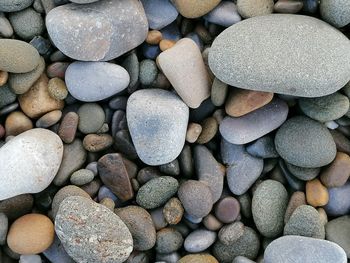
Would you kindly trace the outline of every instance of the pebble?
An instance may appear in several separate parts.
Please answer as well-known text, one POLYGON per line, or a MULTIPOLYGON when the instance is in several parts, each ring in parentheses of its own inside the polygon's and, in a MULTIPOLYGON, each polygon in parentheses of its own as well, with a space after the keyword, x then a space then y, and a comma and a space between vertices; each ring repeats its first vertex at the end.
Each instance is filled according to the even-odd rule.
POLYGON ((115 135, 113 139, 114 139, 114 149, 116 149, 130 159, 134 159, 138 158, 138 155, 137 154, 128 130, 119 130, 115 135))
POLYGON ((275 3, 274 8, 274 12, 279 13, 284 13, 291 14, 298 13, 303 7, 303 1, 301 0, 295 0, 291 1, 287 0, 279 0, 275 3))
POLYGON ((12 26, 8 19, 6 17, 4 13, 0 12, 0 36, 2 36, 6 38, 10 38, 13 34, 14 33, 13 30, 12 26))
POLYGON ((340 28, 345 26, 350 23, 349 14, 350 16, 350 6, 348 1, 344 0, 336 1, 326 0, 322 0, 320 3, 320 13, 322 18, 329 23, 336 27, 340 28))
POLYGON ((12 221, 26 214, 30 213, 33 207, 34 199, 32 195, 28 194, 21 194, 23 195, 18 195, 11 198, 9 198, 0 202, 0 213, 4 213, 8 218, 11 222, 12 221))
POLYGON ((8 216, 7 218, 6 214, 1 212, 0 215, 0 245, 5 245, 6 243, 6 239, 8 231, 9 224, 8 220, 8 216))
POLYGON ((83 140, 83 144, 85 149, 90 152, 99 152, 107 149, 112 146, 113 142, 113 138, 111 135, 107 134, 89 134, 85 136, 83 140))
POLYGON ((64 106, 64 102, 56 100, 50 97, 48 90, 48 79, 46 75, 42 74, 38 80, 34 84, 27 92, 19 96, 18 99, 21 108, 24 113, 28 116, 32 118, 36 118, 40 117, 46 113, 55 110, 61 110, 64 106))
POLYGON ((152 220, 157 231, 162 229, 166 227, 168 224, 165 219, 163 213, 163 208, 161 207, 154 209, 150 211, 150 214, 152 218, 152 220))
POLYGON ((0 86, 2 86, 6 84, 8 80, 8 76, 9 76, 8 72, 4 71, 0 71, 0 86))
POLYGON ((117 209, 116 213, 126 225, 131 233, 133 240, 133 245, 135 250, 143 251, 151 249, 155 245, 156 241, 156 231, 150 214, 144 209, 140 207, 136 206, 128 206, 126 207, 117 209))
POLYGON ((328 203, 329 197, 328 191, 326 187, 317 179, 312 179, 314 180, 307 181, 306 184, 306 197, 307 203, 315 207, 322 206, 326 205, 328 203))
POLYGON ((227 182, 230 190, 233 194, 237 195, 241 195, 248 191, 248 190, 258 178, 261 174, 263 170, 264 166, 263 159, 254 157, 247 153, 242 145, 235 145, 228 142, 224 139, 222 139, 221 146, 221 155, 223 163, 227 165, 227 182))
POLYGON ((133 175, 131 174, 129 169, 129 165, 136 166, 128 160, 122 157, 122 155, 117 153, 111 153, 103 156, 98 160, 97 166, 98 172, 103 183, 122 201, 128 201, 134 197, 134 192, 131 184, 130 179, 133 175))
POLYGON ((264 158, 262 159, 269 158, 275 158, 279 157, 274 145, 274 140, 269 136, 265 136, 258 139, 247 147, 246 149, 249 154, 258 158, 264 158))
POLYGON ((176 19, 178 15, 178 11, 177 10, 172 4, 169 0, 141 0, 148 22, 150 28, 158 30, 163 28, 171 23, 176 19))
POLYGON ((333 162, 321 172, 320 177, 320 179, 324 186, 328 187, 326 188, 338 187, 342 186, 346 183, 349 178, 350 174, 350 159, 349 155, 346 154, 341 152, 337 152, 336 156, 333 162))
POLYGON ((58 211, 55 221, 55 230, 64 247, 67 252, 75 261, 82 262, 108 262, 123 263, 129 256, 133 249, 133 242, 132 235, 123 221, 115 214, 107 208, 86 198, 77 196, 72 196, 63 200, 58 211), (96 222, 98 222, 98 228, 96 228, 96 222))
POLYGON ((338 119, 347 113, 349 109, 349 100, 346 96, 339 93, 335 93, 330 95, 322 97, 314 98, 299 98, 299 105, 304 114, 311 118, 321 122, 325 122, 338 119))
POLYGON ((127 117, 130 134, 139 158, 145 163, 149 165, 159 165, 171 162, 178 157, 184 145, 188 120, 189 111, 187 106, 182 102, 180 98, 168 91, 157 89, 144 89, 133 93, 128 99, 127 108, 127 117), (176 118, 173 117, 176 112, 176 118))
POLYGON ((221 82, 218 78, 214 78, 214 80, 211 89, 211 93, 210 97, 212 102, 215 106, 222 106, 225 102, 227 96, 228 90, 228 85, 225 83, 221 82))
POLYGON ((33 2, 33 0, 3 0, 0 5, 0 11, 5 12, 13 12, 22 10, 30 6, 33 2))
POLYGON ((156 244, 155 248, 158 253, 166 254, 169 253, 176 251, 183 245, 183 238, 180 232, 172 228, 164 228, 157 232, 156 237, 156 244))
POLYGON ((30 40, 34 37, 43 34, 44 30, 45 30, 44 25, 44 21, 41 15, 34 10, 34 9, 29 7, 25 9, 18 12, 10 13, 9 15, 9 19, 14 30, 17 35, 21 38, 26 40, 30 40))
POLYGON ((150 30, 148 33, 146 40, 145 39, 146 43, 147 43, 151 45, 158 45, 159 43, 162 39, 162 33, 160 31, 156 30, 150 30))
POLYGON ((89 170, 85 169, 81 169, 76 171, 71 175, 70 180, 70 182, 75 185, 79 186, 84 185, 91 182, 93 180, 94 176, 93 172, 89 170))
POLYGON ((325 227, 326 229, 326 239, 335 243, 342 247, 346 253, 348 258, 350 258, 350 232, 349 234, 350 226, 350 216, 348 215, 346 216, 339 217, 328 222, 325 227))
POLYGON ((151 209, 159 207, 167 202, 177 191, 179 187, 178 181, 172 177, 168 176, 162 176, 157 178, 152 179, 139 188, 136 198, 136 202, 142 207, 146 209, 151 209))
POLYGON ((186 135, 186 141, 190 143, 195 143, 197 140, 202 131, 202 126, 200 124, 191 122, 191 123, 188 124, 186 135))
POLYGON ((192 232, 188 235, 184 241, 184 247, 187 252, 194 253, 202 252, 208 248, 215 242, 217 234, 215 232, 203 229, 199 229, 192 232))
POLYGON ((226 113, 232 117, 239 117, 245 115, 258 109, 262 107, 271 102, 273 98, 273 93, 269 92, 254 91, 250 90, 236 89, 231 89, 228 97, 226 101, 225 108, 226 113))
POLYGON ((61 118, 62 114, 62 111, 58 110, 54 110, 54 111, 49 112, 44 115, 36 121, 36 127, 41 128, 47 128, 52 126, 57 123, 58 123, 61 118))
POLYGON ((189 254, 191 255, 187 255, 181 258, 177 263, 195 263, 199 262, 204 263, 218 263, 218 262, 214 257, 209 254, 189 254))
POLYGON ((253 263, 256 261, 253 261, 245 257, 241 256, 236 256, 238 257, 235 257, 232 263, 253 263))
POLYGON ((349 155, 350 153, 350 142, 340 131, 336 130, 330 130, 330 132, 336 144, 337 150, 345 153, 349 155))
POLYGON ((245 18, 249 18, 257 16, 261 16, 270 14, 273 12, 274 2, 273 0, 251 0, 247 1, 243 0, 237 0, 237 5, 238 11, 241 16, 245 18))
POLYGON ((15 136, 17 135, 33 128, 33 126, 32 122, 26 115, 19 111, 14 111, 8 115, 5 122, 6 136, 15 136))
POLYGON ((287 104, 283 101, 279 99, 274 99, 268 104, 263 107, 243 116, 237 118, 228 116, 224 118, 219 127, 222 137, 229 142, 235 144, 245 144, 253 141, 267 134, 276 129, 283 124, 286 120, 288 113, 288 108, 287 104))
POLYGON ((183 38, 176 43, 173 47, 163 52, 158 56, 157 61, 160 68, 172 85, 178 94, 187 105, 192 108, 198 108, 203 101, 210 96, 210 84, 206 67, 205 67, 201 53, 198 47, 194 41, 188 38, 183 38))
POLYGON ((0 148, 0 158, 3 162, 0 174, 1 181, 0 186, 0 200, 1 200, 25 193, 36 193, 45 189, 52 181, 57 172, 61 162, 63 151, 63 144, 57 135, 48 130, 38 128, 27 131, 19 135, 12 139, 0 148), (12 157, 16 155, 16 159, 12 157))
POLYGON ((156 64, 153 60, 149 59, 144 59, 146 60, 141 61, 140 65, 139 80, 142 85, 147 85, 145 86, 151 85, 156 78, 158 73, 158 69, 156 64))
POLYGON ((329 200, 326 206, 324 207, 326 211, 328 216, 341 216, 347 214, 349 214, 350 210, 350 204, 348 201, 350 197, 350 182, 347 182, 344 186, 338 187, 336 187, 328 189, 329 196, 329 200))
POLYGON ((16 101, 16 96, 13 92, 6 83, 5 85, 0 87, 0 108, 2 108, 16 101))
POLYGON ((35 69, 38 65, 40 61, 40 57, 38 51, 34 47, 27 43, 23 41, 10 39, 0 39, 0 50, 3 52, 0 52, 0 70, 5 71, 12 73, 24 73, 29 72, 35 69))
POLYGON ((176 225, 180 222, 182 218, 184 213, 184 209, 179 199, 175 197, 169 199, 167 203, 164 205, 163 210, 163 214, 164 218, 168 224, 172 225, 176 225))
POLYGON ((21 254, 19 263, 41 263, 42 261, 40 256, 38 255, 22 255, 21 254))
POLYGON ((299 167, 291 164, 287 162, 285 162, 287 168, 289 172, 299 179, 304 181, 308 181, 313 179, 317 177, 319 174, 321 169, 319 168, 309 168, 299 167))
POLYGON ((276 181, 272 180, 265 180, 258 186, 253 195, 252 204, 252 212, 254 221, 256 226, 260 233, 266 237, 275 237, 283 232, 285 211, 286 211, 288 203, 288 194, 284 186, 280 183, 276 181))
POLYGON ((55 63, 48 65, 47 69, 46 70, 48 77, 52 78, 57 77, 64 79, 66 70, 67 69, 70 63, 68 62, 55 62, 55 63))
POLYGON ((218 130, 218 124, 215 118, 214 117, 210 117, 208 118, 207 118, 201 123, 202 131, 196 141, 199 144, 203 144, 207 143, 214 138, 218 130))
POLYGON ((140 184, 144 184, 151 180, 152 179, 157 178, 161 176, 163 176, 162 175, 156 167, 145 167, 140 170, 137 175, 137 179, 140 184))
POLYGON ((105 120, 105 114, 102 107, 99 104, 95 103, 84 103, 79 109, 77 113, 79 117, 78 130, 85 134, 94 133, 95 133, 101 128, 105 120))
POLYGON ((307 205, 301 205, 295 209, 293 213, 286 224, 284 228, 284 235, 292 235, 309 237, 321 239, 325 239, 325 229, 320 219, 320 216, 317 210, 311 206, 307 205))
POLYGON ((160 165, 159 168, 160 172, 167 175, 173 176, 175 177, 180 175, 180 170, 179 163, 177 159, 175 159, 175 160, 169 163, 160 165))
POLYGON ((218 234, 218 238, 222 244, 227 245, 234 244, 239 238, 243 236, 245 228, 244 224, 242 222, 238 221, 224 226, 220 229, 220 230, 218 234))
POLYGON ((77 113, 73 112, 67 112, 69 113, 65 114, 61 122, 58 130, 58 134, 64 143, 72 143, 75 138, 76 133, 78 126, 79 120, 79 116, 77 113))
POLYGON ((53 9, 47 14, 46 21, 47 30, 52 41, 58 49, 68 56, 74 59, 84 61, 105 61, 113 59, 131 50, 141 44, 146 38, 148 30, 148 23, 141 2, 134 0, 129 1, 98 1, 94 3, 83 5, 72 4, 59 6, 53 9), (79 24, 83 25, 78 29, 70 25, 79 24))
POLYGON ((121 66, 125 68, 129 74, 130 80, 127 90, 130 92, 132 92, 136 90, 137 89, 139 73, 139 62, 136 52, 131 51, 126 57, 122 63, 121 66))
POLYGON ((238 12, 237 7, 233 2, 222 1, 212 10, 207 14, 204 17, 205 20, 211 23, 213 23, 224 27, 228 27, 241 21, 241 18, 238 12))
POLYGON ((296 116, 298 117, 293 117, 285 122, 278 130, 275 137, 275 143, 276 149, 280 156, 288 162, 294 165, 307 168, 317 168, 328 164, 332 162, 336 155, 336 146, 332 137, 327 128, 318 122, 303 116, 296 116))
POLYGON ((203 225, 209 230, 213 231, 217 231, 222 228, 223 224, 213 215, 211 214, 209 214, 203 218, 203 225))
POLYGON ((55 78, 50 79, 48 83, 48 90, 51 97, 57 100, 64 100, 68 95, 68 91, 66 85, 64 81, 57 77, 53 77, 55 78))
POLYGON ((75 98, 81 101, 88 102, 93 102, 102 100, 112 96, 128 87, 130 80, 129 73, 122 67, 118 65, 106 62, 81 62, 77 61, 69 65, 65 74, 65 80, 69 93, 75 98))
POLYGON ((226 224, 234 222, 236 220, 240 213, 240 205, 238 201, 234 197, 228 196, 229 197, 225 197, 218 201, 215 205, 215 215, 217 219, 226 224))
MULTIPOLYGON (((348 39, 341 33, 326 23, 313 17, 307 16, 284 14, 272 14, 274 15, 260 16, 252 19, 248 19, 229 28, 219 35, 214 41, 209 52, 209 66, 214 75, 222 81, 234 87, 306 97, 316 97, 323 96, 333 93, 341 88, 349 81, 347 76, 350 69, 350 56, 347 52, 350 46, 348 39), (318 36, 306 39, 304 35, 313 35, 318 36), (284 41, 276 41, 275 35, 284 41), (292 44, 295 48, 286 52, 292 44), (304 60, 294 59, 298 57, 308 58, 304 60), (322 62, 326 67, 318 68, 322 62), (290 24, 296 25, 291 29, 290 24), (271 56, 276 58, 270 61, 271 56), (289 70, 280 70, 285 67, 289 70), (247 35, 253 36, 247 39, 247 35), (304 30, 299 30, 300 26, 304 30), (311 51, 310 46, 314 47, 311 51)), ((264 1, 248 1, 240 0, 237 4, 239 10, 240 2, 252 4, 254 8, 264 1)), ((273 0, 268 1, 273 4, 273 0)))
POLYGON ((62 246, 61 242, 57 236, 56 234, 54 240, 54 241, 50 247, 43 252, 44 255, 53 263, 74 263, 74 262, 64 249, 63 244, 62 246))
POLYGON ((301 191, 297 191, 293 193, 290 198, 289 201, 284 217, 284 224, 286 224, 290 218, 293 213, 299 206, 306 205, 306 197, 304 192, 301 191))
POLYGON ((7 243, 10 249, 19 254, 38 254, 46 250, 53 243, 54 239, 54 226, 50 219, 44 215, 38 214, 27 214, 14 221, 11 225, 7 237, 7 243))
POLYGON ((330 263, 328 262, 347 263, 346 255, 342 248, 336 244, 329 241, 306 237, 296 236, 284 236, 275 240, 268 245, 264 253, 264 263, 277 263, 281 262, 290 263, 300 263, 304 262, 313 263, 330 263))
POLYGON ((195 18, 200 17, 206 14, 216 7, 221 1, 222 0, 172 0, 176 8, 181 15, 187 18, 195 18))
POLYGON ((39 78, 41 76, 45 69, 45 62, 44 58, 40 57, 39 63, 36 68, 29 72, 25 73, 13 73, 9 74, 9 78, 8 83, 14 93, 18 94, 22 94, 28 91, 39 78))

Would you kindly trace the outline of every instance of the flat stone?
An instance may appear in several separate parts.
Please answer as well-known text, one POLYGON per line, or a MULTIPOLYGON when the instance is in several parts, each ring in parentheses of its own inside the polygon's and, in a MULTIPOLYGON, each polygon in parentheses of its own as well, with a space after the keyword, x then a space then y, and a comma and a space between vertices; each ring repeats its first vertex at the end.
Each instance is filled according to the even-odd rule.
POLYGON ((329 241, 306 237, 296 236, 285 236, 277 239, 270 243, 267 247, 264 253, 264 263, 277 263, 281 262, 290 263, 301 263, 305 262, 312 263, 330 263, 328 262, 346 263, 347 261, 346 255, 344 251, 341 247, 334 243, 329 241))
MULTIPOLYGON (((96 152, 100 152, 106 150, 112 146, 113 144, 113 138, 110 134, 102 133, 100 134, 89 134, 84 137, 83 142, 84 147, 87 151, 95 153, 96 152)), ((101 127, 101 128, 102 129, 104 126, 101 127)))
POLYGON ((65 79, 68 90, 73 97, 81 101, 89 102, 93 102, 102 100, 112 96, 128 87, 130 80, 128 72, 122 67, 118 65, 106 62, 78 62, 78 61, 70 64, 65 73, 65 79))
POLYGON ((13 12, 22 10, 30 6, 33 2, 33 0, 5 0, 1 2, 0 7, 0 11, 5 12, 13 12))
POLYGON ((342 186, 346 183, 349 178, 350 174, 350 156, 346 154, 341 152, 337 152, 336 156, 333 162, 325 169, 321 172, 320 179, 325 186, 329 188, 342 186))
POLYGON ((342 247, 346 253, 348 258, 350 258, 350 232, 349 234, 350 226, 350 216, 349 215, 345 216, 339 217, 330 221, 326 224, 326 239, 335 243, 342 247))
POLYGON ((133 93, 128 99, 127 108, 127 117, 130 134, 138 155, 143 162, 149 165, 159 165, 171 162, 180 154, 185 142, 186 131, 187 127, 189 111, 187 106, 174 94, 168 91, 157 89, 144 89, 133 93))
POLYGON ((112 262, 121 263, 127 259, 133 250, 133 242, 132 235, 123 221, 115 214, 107 208, 94 202, 86 198, 77 196, 72 196, 63 200, 58 211, 55 221, 55 230, 65 249, 70 256, 76 261, 112 262))
POLYGON ((301 0, 292 1, 286 0, 279 0, 275 3, 274 8, 274 12, 277 13, 284 13, 291 14, 298 13, 303 7, 303 1, 301 0))
POLYGON ((95 133, 99 131, 103 125, 105 121, 105 113, 103 109, 99 104, 95 103, 86 103, 81 106, 80 106, 78 111, 77 114, 79 115, 79 119, 78 128, 83 134, 95 133))
POLYGON ((300 180, 307 181, 311 180, 315 178, 319 175, 321 169, 319 168, 309 168, 299 167, 294 165, 287 162, 285 162, 286 166, 286 167, 290 173, 291 173, 300 180))
POLYGON ((341 33, 325 22, 309 16, 282 14, 272 14, 274 15, 261 16, 246 20, 232 26, 219 35, 214 41, 209 52, 209 65, 214 75, 222 81, 234 87, 306 97, 317 97, 331 94, 343 87, 349 81, 350 63, 350 56, 347 51, 350 47, 350 41, 341 33), (306 39, 305 35, 314 36, 306 39), (321 64, 325 66, 320 69, 321 64), (290 46, 295 47, 290 50, 290 46), (295 26, 290 27, 291 23, 295 26))
POLYGON ((216 232, 211 231, 203 229, 199 229, 192 232, 188 235, 184 241, 184 247, 187 252, 194 253, 202 252, 208 248, 215 242, 216 238, 216 232))
POLYGON ((287 104, 283 101, 276 98, 268 104, 263 107, 243 116, 235 118, 233 117, 225 117, 221 123, 219 129, 222 136, 229 142, 235 144, 245 144, 253 141, 267 134, 276 129, 284 123, 287 117, 288 113, 288 108, 287 104))
POLYGON ((208 73, 203 60, 200 50, 194 41, 188 38, 185 38, 178 41, 172 48, 168 49, 160 54, 157 59, 157 62, 162 71, 168 79, 178 94, 189 107, 194 108, 198 108, 203 101, 210 96, 210 85, 208 73))
POLYGON ((237 7, 233 2, 222 1, 212 10, 207 14, 204 17, 205 20, 211 23, 213 23, 221 26, 228 27, 232 25, 241 21, 241 18, 238 12, 237 7))
POLYGON ((142 4, 143 5, 148 22, 150 28, 158 30, 163 28, 171 23, 176 19, 178 15, 178 11, 177 10, 172 4, 169 0, 141 0, 142 4))
POLYGON ((113 59, 123 54, 140 45, 146 38, 148 30, 148 23, 141 2, 134 0, 124 0, 120 1, 99 1, 85 5, 73 4, 62 5, 52 9, 46 17, 46 24, 49 35, 56 47, 66 55, 74 59, 84 61, 105 61, 113 59), (83 25, 80 27, 71 25, 83 25))
POLYGON ((246 148, 247 152, 252 155, 259 158, 275 158, 279 157, 274 145, 274 140, 269 136, 265 136, 260 138, 251 144, 246 148))
POLYGON ((257 16, 261 16, 270 14, 273 12, 274 2, 273 0, 252 0, 248 1, 242 0, 237 0, 237 5, 238 11, 241 16, 245 18, 249 18, 257 16))
POLYGON ((0 176, 1 180, 0 187, 0 200, 2 200, 22 194, 27 193, 36 193, 45 189, 52 181, 56 174, 61 163, 63 152, 63 146, 62 142, 58 136, 52 132, 48 130, 38 128, 27 131, 19 135, 12 139, 0 148, 0 158, 3 162, 0 176))
POLYGON ((340 216, 344 215, 349 214, 350 210, 350 204, 348 201, 350 197, 350 182, 347 182, 344 186, 338 187, 336 187, 328 189, 329 196, 329 200, 326 206, 324 207, 326 211, 329 216, 340 216))
POLYGON ((181 15, 187 18, 195 18, 200 17, 208 13, 209 12, 218 5, 221 1, 222 0, 172 0, 172 1, 177 9, 181 15))
POLYGON ((317 168, 328 164, 333 161, 336 155, 336 146, 332 137, 327 128, 318 122, 303 116, 296 116, 286 121, 278 130, 275 137, 275 143, 276 149, 280 156, 288 162, 294 165, 307 168, 317 168))
MULTIPOLYGON (((11 24, 7 18, 4 13, 0 12, 0 35, 6 38, 10 38, 13 34, 14 32, 11 24)), ((0 8, 2 8, 1 6, 0 8)))
POLYGON ((350 23, 350 5, 348 1, 344 0, 336 1, 326 0, 322 0, 320 3, 320 11, 322 19, 336 27, 340 28, 345 26, 350 23))

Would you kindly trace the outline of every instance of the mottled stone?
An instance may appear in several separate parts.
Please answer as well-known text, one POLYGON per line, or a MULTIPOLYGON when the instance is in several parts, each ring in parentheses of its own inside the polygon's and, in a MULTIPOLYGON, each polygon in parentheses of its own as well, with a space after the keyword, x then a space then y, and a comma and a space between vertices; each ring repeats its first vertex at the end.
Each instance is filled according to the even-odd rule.
POLYGON ((27 8, 18 12, 10 13, 9 18, 9 19, 14 30, 17 35, 21 38, 26 40, 30 40, 34 37, 43 33, 45 28, 44 23, 44 21, 41 15, 32 8, 27 8))
POLYGON ((218 263, 218 261, 212 255, 208 254, 191 254, 183 257, 176 263, 195 263, 199 262, 204 263, 218 263))
POLYGON ((349 234, 350 226, 350 216, 348 215, 346 216, 339 217, 328 222, 325 227, 326 227, 326 239, 335 243, 342 247, 346 253, 348 258, 350 258, 350 232, 349 234))
POLYGON ((61 122, 58 130, 58 134, 62 140, 62 141, 66 143, 70 143, 74 140, 78 125, 79 121, 79 117, 77 113, 73 112, 68 112, 63 118, 61 122))
POLYGON ((172 0, 172 1, 177 9, 181 15, 187 18, 195 18, 200 17, 208 13, 209 12, 218 5, 221 1, 222 0, 172 0))
POLYGON ((89 134, 84 137, 83 142, 84 147, 87 151, 92 152, 100 152, 107 149, 112 146, 113 142, 113 138, 112 136, 108 134, 103 133, 101 134, 89 134))
POLYGON ((343 186, 347 181, 349 179, 350 173, 350 159, 349 155, 346 154, 341 152, 337 152, 336 156, 333 162, 321 172, 320 177, 321 182, 328 188, 337 187, 343 186))
POLYGON ((183 238, 180 232, 175 229, 171 228, 164 228, 157 232, 156 239, 156 244, 155 248, 158 253, 167 254, 176 251, 182 246, 183 242, 183 238))
POLYGON ((174 225, 178 224, 181 220, 183 216, 184 212, 184 209, 179 199, 175 197, 173 197, 164 205, 163 209, 163 213, 164 217, 168 224, 173 225, 174 225))
POLYGON ((332 0, 323 0, 321 1, 320 2, 320 9, 321 17, 327 22, 338 28, 343 27, 350 23, 350 6, 348 1, 344 0, 330 1, 332 0))
POLYGON ((238 221, 224 226, 219 230, 218 237, 219 238, 220 242, 226 245, 234 244, 244 233, 245 227, 243 223, 238 221))
POLYGON ((270 14, 273 12, 274 2, 273 0, 237 0, 237 5, 238 11, 241 16, 245 18, 249 18, 257 16, 261 16, 270 14))
POLYGON ((55 78, 50 79, 48 85, 48 90, 51 97, 58 100, 62 100, 66 98, 68 95, 68 91, 66 85, 64 81, 57 77, 53 77, 55 78))

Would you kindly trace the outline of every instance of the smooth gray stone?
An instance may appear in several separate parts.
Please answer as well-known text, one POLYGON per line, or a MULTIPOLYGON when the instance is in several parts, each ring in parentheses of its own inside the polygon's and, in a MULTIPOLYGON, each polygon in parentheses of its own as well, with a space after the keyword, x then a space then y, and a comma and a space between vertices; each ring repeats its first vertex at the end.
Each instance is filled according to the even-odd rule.
POLYGON ((328 222, 325 227, 326 227, 326 239, 328 240, 336 243, 343 248, 346 253, 348 258, 350 258, 350 216, 346 214, 346 216, 339 217, 328 222))
POLYGON ((130 134, 139 158, 145 163, 149 165, 159 165, 169 163, 178 157, 184 145, 189 115, 189 110, 186 104, 176 95, 168 91, 157 89, 145 89, 134 92, 129 98, 127 105, 127 117, 130 134))
POLYGON ((13 28, 10 22, 6 17, 4 14, 5 13, 0 12, 0 36, 2 36, 6 38, 10 38, 13 34, 14 33, 13 28))
POLYGON ((0 11, 3 12, 13 12, 22 10, 30 6, 33 2, 33 0, 2 0, 0 3, 0 11))
POLYGON ((122 67, 113 63, 103 62, 74 62, 69 65, 65 73, 65 79, 68 90, 73 97, 81 101, 92 102, 103 100, 112 96, 128 87, 130 80, 128 72, 122 67))
POLYGON ((299 179, 304 181, 308 181, 313 179, 317 177, 320 172, 321 169, 319 168, 305 168, 296 166, 291 164, 287 162, 285 162, 286 167, 291 174, 292 174, 299 179))
POLYGON ((350 213, 350 182, 347 182, 344 186, 331 188, 328 189, 329 196, 329 200, 326 206, 324 207, 328 215, 333 216, 340 216, 345 215, 350 213))
POLYGON ((336 145, 330 133, 326 127, 320 123, 305 116, 296 116, 286 121, 278 130, 275 137, 275 143, 276 149, 282 158, 293 165, 308 168, 315 168, 327 165, 334 160, 336 153, 336 145))
POLYGON ((178 15, 178 11, 177 10, 169 0, 141 0, 142 4, 144 8, 149 25, 150 28, 153 29, 157 30, 161 29, 170 24, 176 19, 178 15))
POLYGON ((344 251, 341 247, 334 243, 329 241, 311 238, 307 237, 295 236, 285 236, 277 239, 270 243, 267 247, 264 253, 264 263, 325 263, 335 262, 338 263, 346 263, 347 261, 346 255, 344 251))
POLYGON ((282 100, 278 99, 274 99, 268 104, 263 107, 245 115, 237 118, 228 116, 224 118, 220 125, 219 129, 222 136, 229 142, 235 144, 245 144, 253 141, 269 133, 277 128, 282 125, 285 121, 287 117, 289 109, 287 104, 282 100))
POLYGON ((209 66, 216 77, 227 84, 240 88, 279 93, 305 97, 317 97, 330 94, 342 88, 350 80, 350 42, 348 38, 328 24, 315 18, 308 16, 285 14, 271 14, 273 15, 260 16, 245 20, 230 27, 220 34, 214 41, 209 52, 209 66))
POLYGON ((113 59, 140 45, 146 38, 148 31, 148 22, 142 4, 137 0, 129 0, 107 1, 104 0, 89 4, 81 5, 73 3, 56 7, 50 11, 46 17, 46 24, 49 35, 56 47, 66 55, 76 60, 89 61, 105 61, 113 59))
POLYGON ((202 252, 203 251, 210 247, 215 241, 217 236, 216 232, 207 230, 205 229, 199 229, 192 232, 188 235, 184 241, 184 247, 187 252, 194 253, 202 252))
POLYGON ((275 158, 279 157, 274 145, 274 140, 269 136, 265 136, 260 138, 246 148, 247 152, 252 155, 259 158, 275 158))
POLYGON ((321 17, 327 22, 338 28, 343 27, 350 23, 350 2, 347 0, 324 0, 320 1, 320 9, 321 17))
POLYGON ((241 18, 234 3, 229 1, 223 1, 218 5, 214 8, 214 9, 204 16, 204 19, 211 23, 212 23, 226 27, 228 27, 232 25, 241 21, 241 18))

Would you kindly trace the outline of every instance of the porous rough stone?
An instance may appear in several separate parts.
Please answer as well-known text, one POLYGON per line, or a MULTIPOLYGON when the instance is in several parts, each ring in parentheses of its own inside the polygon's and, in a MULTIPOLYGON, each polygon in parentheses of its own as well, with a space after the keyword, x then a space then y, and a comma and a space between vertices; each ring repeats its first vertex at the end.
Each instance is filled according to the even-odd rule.
POLYGON ((307 168, 315 168, 327 165, 332 162, 336 155, 336 145, 330 133, 325 126, 316 121, 304 116, 296 116, 286 121, 278 130, 275 137, 275 143, 276 149, 280 156, 288 162, 294 165, 307 168))
POLYGON ((196 18, 202 16, 206 14, 216 7, 221 1, 222 0, 172 0, 172 1, 177 9, 181 15, 187 18, 196 18))
POLYGON ((36 193, 45 189, 53 180, 58 170, 61 163, 63 152, 63 145, 61 139, 54 133, 48 130, 37 128, 25 132, 12 139, 0 148, 0 158, 2 161, 0 172, 0 200, 2 200, 25 193, 36 193))
POLYGON ((164 228, 157 232, 156 237, 156 244, 155 248, 158 253, 164 254, 168 254, 176 251, 182 246, 183 242, 183 238, 180 232, 174 228, 164 228))
POLYGON ((129 98, 127 104, 127 117, 130 134, 138 155, 143 162, 149 165, 159 165, 169 163, 178 157, 184 145, 189 114, 188 108, 181 100, 178 96, 168 91, 157 89, 144 89, 133 93, 129 98))
POLYGON ((266 91, 305 97, 316 97, 323 96, 333 93, 341 88, 349 81, 350 63, 350 55, 347 51, 350 47, 350 41, 341 33, 325 22, 309 16, 282 14, 272 14, 274 15, 260 16, 245 20, 230 27, 220 34, 214 41, 209 52, 209 65, 214 75, 222 81, 234 87, 262 91, 266 91), (296 47, 290 50, 290 46, 296 47), (320 69, 319 65, 324 65, 320 69))
POLYGON ((287 168, 289 172, 299 179, 304 181, 308 181, 313 179, 317 177, 320 172, 321 169, 317 167, 318 168, 307 168, 296 166, 287 162, 285 162, 287 168))
POLYGON ((237 0, 237 8, 240 15, 245 18, 249 18, 257 16, 261 16, 271 14, 273 11, 274 5, 274 1, 272 0, 237 0))
POLYGON ((63 200, 58 211, 55 221, 55 230, 65 249, 70 256, 77 262, 93 262, 116 263, 123 263, 129 256, 133 249, 133 242, 132 235, 123 221, 115 214, 106 207, 86 198, 77 196, 72 196, 63 200))
POLYGON ((346 183, 349 178, 350 174, 350 156, 346 154, 341 152, 337 152, 336 156, 333 162, 321 172, 320 177, 320 179, 325 186, 329 188, 342 186, 346 183))
POLYGON ((345 0, 323 0, 321 1, 320 2, 320 12, 323 19, 329 23, 336 27, 343 27, 350 23, 350 5, 349 1, 345 0))
POLYGON ((105 61, 113 59, 125 53, 141 44, 146 38, 148 30, 148 22, 141 2, 136 0, 123 0, 119 1, 98 1, 94 3, 81 5, 77 4, 68 4, 59 6, 51 10, 46 17, 46 24, 49 35, 56 47, 66 55, 74 59, 84 61, 105 61), (82 25, 80 28, 72 25, 82 25))
POLYGON ((334 243, 329 241, 311 238, 307 237, 295 236, 285 236, 277 239, 270 243, 265 250, 264 255, 264 263, 278 263, 282 262, 287 263, 301 263, 305 262, 312 263, 330 263, 328 262, 346 263, 347 261, 346 255, 344 251, 341 247, 334 243))
POLYGON ((67 69, 65 75, 65 81, 70 94, 75 98, 81 101, 90 102, 99 101, 112 96, 128 87, 130 80, 129 73, 122 67, 113 63, 103 62, 81 62, 77 61, 70 64, 67 69))
POLYGON ((339 217, 328 222, 325 227, 326 227, 326 239, 335 243, 342 247, 346 253, 348 258, 350 258, 350 216, 346 214, 346 216, 339 217))

